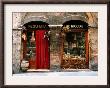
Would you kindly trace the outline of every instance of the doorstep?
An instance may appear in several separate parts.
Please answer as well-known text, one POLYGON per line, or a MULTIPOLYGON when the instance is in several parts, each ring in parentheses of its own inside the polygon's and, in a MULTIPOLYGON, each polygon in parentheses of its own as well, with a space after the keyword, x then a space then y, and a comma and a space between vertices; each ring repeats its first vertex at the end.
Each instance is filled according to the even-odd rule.
POLYGON ((27 72, 49 72, 51 70, 47 69, 28 69, 27 72))
POLYGON ((56 71, 61 72, 72 72, 85 71, 92 71, 89 69, 58 69, 60 70, 55 69, 51 70, 53 69, 28 69, 27 72, 55 72, 53 71, 58 72, 56 71))
POLYGON ((71 72, 84 71, 92 71, 89 69, 63 69, 60 71, 65 72, 71 72))

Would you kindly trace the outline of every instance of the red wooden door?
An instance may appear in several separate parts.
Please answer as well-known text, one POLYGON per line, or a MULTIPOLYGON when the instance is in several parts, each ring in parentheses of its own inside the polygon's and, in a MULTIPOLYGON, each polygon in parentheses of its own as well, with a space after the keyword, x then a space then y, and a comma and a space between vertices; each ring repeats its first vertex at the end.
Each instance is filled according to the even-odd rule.
POLYGON ((46 34, 47 30, 36 30, 36 68, 39 69, 49 69, 49 51, 48 46, 49 48, 49 42, 47 37, 45 37, 45 32, 46 34))

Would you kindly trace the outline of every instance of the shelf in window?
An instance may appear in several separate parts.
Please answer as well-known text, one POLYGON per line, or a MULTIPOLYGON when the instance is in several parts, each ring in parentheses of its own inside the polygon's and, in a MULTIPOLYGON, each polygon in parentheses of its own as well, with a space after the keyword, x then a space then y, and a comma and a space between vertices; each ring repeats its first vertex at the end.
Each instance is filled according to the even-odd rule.
POLYGON ((82 36, 77 36, 77 38, 82 38, 82 36))
POLYGON ((37 47, 26 47, 30 49, 30 48, 33 49, 31 48, 35 49, 37 47))
POLYGON ((28 56, 31 54, 26 54, 28 56))
MULTIPOLYGON (((35 55, 37 53, 32 53, 32 55, 35 55)), ((28 56, 31 55, 27 53, 26 55, 28 56)))
POLYGON ((84 48, 86 47, 80 46, 77 48, 84 48))

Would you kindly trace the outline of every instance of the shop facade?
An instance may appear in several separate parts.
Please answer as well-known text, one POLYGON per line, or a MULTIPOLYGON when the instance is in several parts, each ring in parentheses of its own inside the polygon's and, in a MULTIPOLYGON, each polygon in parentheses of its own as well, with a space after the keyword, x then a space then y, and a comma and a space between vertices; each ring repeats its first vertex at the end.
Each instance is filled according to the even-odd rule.
POLYGON ((29 12, 25 13, 13 13, 13 63, 13 73, 17 73, 22 72, 24 66, 26 69, 26 71, 33 69, 37 71, 39 69, 45 69, 51 71, 55 71, 72 70, 76 69, 81 70, 89 69, 90 70, 98 70, 98 22, 97 13, 87 12, 89 13, 83 12, 46 12, 42 13, 34 12, 29 12))

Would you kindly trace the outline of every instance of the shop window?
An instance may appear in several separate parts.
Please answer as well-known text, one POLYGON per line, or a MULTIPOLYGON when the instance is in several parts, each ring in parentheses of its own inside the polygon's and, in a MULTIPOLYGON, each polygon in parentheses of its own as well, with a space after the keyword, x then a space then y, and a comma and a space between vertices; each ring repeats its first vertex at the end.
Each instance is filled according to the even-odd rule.
POLYGON ((72 20, 65 22, 63 25, 61 33, 62 40, 60 41, 62 41, 61 48, 61 68, 66 69, 85 69, 89 68, 89 60, 88 53, 89 55, 88 44, 88 24, 86 22, 78 20, 72 20))
POLYGON ((85 45, 85 33, 83 32, 70 32, 66 33, 66 35, 64 39, 64 54, 63 58, 65 59, 69 57, 71 59, 79 58, 80 59, 85 59, 86 58, 85 53, 86 55, 85 50, 86 52, 85 45))

